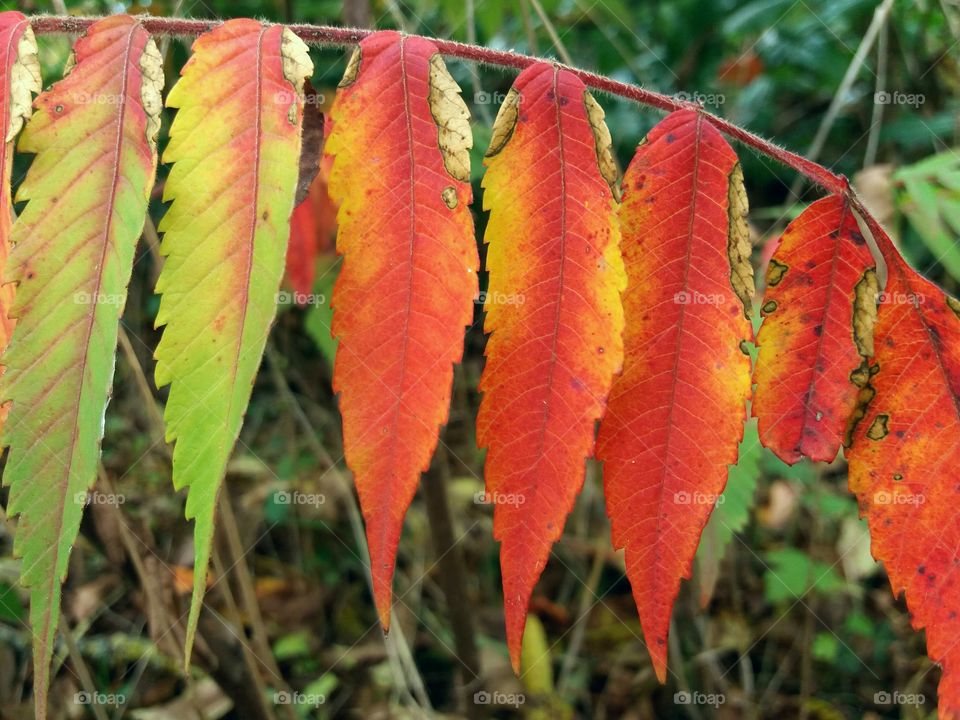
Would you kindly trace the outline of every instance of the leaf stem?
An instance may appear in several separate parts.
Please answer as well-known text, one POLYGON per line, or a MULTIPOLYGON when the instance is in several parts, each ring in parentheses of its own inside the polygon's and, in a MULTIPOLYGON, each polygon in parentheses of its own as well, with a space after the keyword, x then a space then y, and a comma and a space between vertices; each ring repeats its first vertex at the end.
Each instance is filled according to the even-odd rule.
MULTIPOLYGON (((819 164, 776 145, 749 131, 704 110, 700 105, 574 67, 567 67, 589 87, 613 95, 632 100, 640 104, 666 111, 693 109, 699 112, 722 133, 793 169, 831 194, 848 194, 847 180, 819 164)), ((511 51, 497 50, 454 41, 427 37, 444 55, 493 66, 523 69, 543 59, 511 51)), ((355 28, 302 24, 287 25, 307 43, 318 45, 346 46, 356 44, 375 31, 355 28)), ((195 37, 216 27, 221 21, 144 16, 140 24, 153 35, 187 38, 195 37)), ((30 18, 35 34, 79 34, 101 18, 37 15, 30 18)))

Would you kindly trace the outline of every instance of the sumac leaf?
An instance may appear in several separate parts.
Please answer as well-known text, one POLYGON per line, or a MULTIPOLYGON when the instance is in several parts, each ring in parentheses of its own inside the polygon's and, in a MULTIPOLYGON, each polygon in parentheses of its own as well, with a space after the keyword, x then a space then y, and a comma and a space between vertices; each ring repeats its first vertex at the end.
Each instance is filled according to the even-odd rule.
POLYGON ((334 158, 328 188, 339 209, 337 249, 344 257, 333 295, 333 333, 339 340, 332 383, 340 401, 346 461, 353 473, 366 526, 375 601, 382 626, 389 626, 392 576, 404 516, 437 444, 439 428, 447 419, 454 364, 462 358, 464 329, 472 320, 478 259, 470 210, 469 149, 472 145, 467 109, 433 42, 385 30, 364 38, 349 62, 328 120, 332 125, 324 151, 334 158))
POLYGON ((847 452, 850 488, 857 496, 861 512, 869 522, 872 554, 883 564, 895 595, 905 594, 913 628, 925 630, 928 656, 943 667, 939 690, 939 718, 960 718, 960 531, 956 514, 960 501, 960 317, 960 303, 909 268, 876 221, 868 221, 886 263, 888 275, 874 330, 874 356, 868 372, 860 381, 860 406, 855 414, 851 446, 847 452))
POLYGON ((759 354, 753 380, 756 384, 751 412, 757 417, 761 442, 787 463, 796 463, 803 455, 815 461, 831 462, 837 455, 849 416, 856 405, 857 387, 849 380, 872 352, 870 333, 876 308, 877 285, 874 262, 848 200, 836 195, 816 201, 787 226, 769 263, 765 295, 761 310, 765 318, 757 336, 759 354))
POLYGON ((486 233, 489 285, 485 298, 487 342, 486 363, 479 387, 483 395, 477 422, 478 445, 488 448, 484 473, 488 497, 494 504, 494 535, 500 542, 508 644, 514 668, 519 671, 520 649, 530 596, 583 483, 586 459, 593 454, 596 422, 602 415, 613 374, 621 369, 623 316, 620 294, 626 283, 620 252, 614 192, 616 177, 603 112, 576 75, 553 64, 541 63, 522 71, 504 102, 495 125, 484 178, 484 205, 491 213, 486 233))
POLYGON ((130 16, 116 15, 94 23, 74 47, 75 63, 69 73, 37 98, 35 112, 20 137, 19 150, 36 154, 16 197, 27 204, 13 228, 13 247, 3 279, 17 283, 16 297, 9 314, 17 323, 3 360, 6 370, 0 381, 0 401, 11 403, 1 443, 10 448, 3 481, 11 487, 7 512, 20 515, 13 552, 22 558, 21 582, 30 589, 30 615, 34 641, 34 693, 38 717, 45 717, 51 655, 59 621, 60 587, 66 575, 70 551, 78 532, 87 493, 96 478, 105 413, 112 386, 119 320, 123 311, 136 245, 143 227, 156 167, 156 140, 163 80, 160 54, 145 30, 130 16))
POLYGON ((186 518, 195 520, 195 581, 184 649, 188 664, 205 587, 218 495, 229 457, 236 442, 276 309, 298 176, 304 80, 313 70, 305 44, 288 29, 247 19, 230 20, 195 41, 191 57, 167 99, 168 106, 178 108, 163 159, 173 165, 165 186, 164 199, 174 201, 158 226, 163 233, 161 252, 166 258, 156 289, 162 296, 156 324, 165 328, 155 354, 157 386, 171 385, 165 413, 167 441, 174 441, 173 482, 177 490, 187 487, 186 518))
POLYGON ((750 360, 740 347, 753 333, 745 311, 753 290, 746 222, 747 205, 739 163, 733 150, 699 112, 675 111, 654 128, 640 145, 625 174, 620 212, 621 244, 628 280, 625 296, 624 370, 614 383, 598 436, 597 457, 604 462, 605 495, 615 548, 625 548, 626 566, 653 665, 661 682, 666 676, 668 623, 682 577, 688 577, 702 530, 727 480, 728 465, 736 462, 750 388, 750 360))

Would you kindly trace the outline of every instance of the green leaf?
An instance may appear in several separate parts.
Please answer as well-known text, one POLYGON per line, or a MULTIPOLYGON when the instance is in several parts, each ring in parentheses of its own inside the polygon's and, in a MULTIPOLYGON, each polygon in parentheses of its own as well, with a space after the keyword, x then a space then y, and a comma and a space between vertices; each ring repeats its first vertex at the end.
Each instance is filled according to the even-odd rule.
POLYGON ((6 371, 0 380, 0 399, 12 402, 1 443, 10 448, 3 481, 11 487, 7 512, 20 515, 13 552, 22 558, 21 583, 30 590, 30 617, 34 640, 34 689, 37 717, 45 718, 50 658, 60 616, 60 587, 67 573, 69 554, 78 532, 87 492, 96 478, 106 408, 112 386, 119 319, 123 309, 137 241, 143 227, 156 166, 155 141, 163 76, 160 55, 148 34, 129 16, 114 16, 95 23, 75 45, 76 66, 35 101, 36 112, 22 134, 19 150, 36 154, 16 198, 27 203, 15 226, 5 280, 19 283, 11 314, 18 322, 3 361, 6 371), (113 103, 90 101, 91 97, 119 98, 113 103))
POLYGON ((195 578, 185 642, 185 664, 189 661, 205 588, 206 570, 210 557, 217 500, 229 458, 237 439, 276 310, 298 174, 304 79, 313 70, 305 45, 288 29, 244 19, 229 21, 195 40, 193 54, 167 99, 168 106, 178 108, 163 161, 174 163, 165 187, 165 199, 174 201, 158 228, 164 233, 160 252, 167 258, 156 286, 162 296, 156 324, 166 326, 155 354, 157 386, 172 384, 165 412, 167 441, 174 441, 173 482, 176 489, 189 488, 185 516, 195 520, 195 578))
POLYGON ((846 588, 846 584, 831 565, 813 560, 804 552, 795 548, 784 548, 768 552, 765 557, 769 567, 764 574, 764 595, 768 602, 775 604, 780 602, 800 599, 809 592, 814 591, 826 594, 846 588))
POLYGON ((700 586, 700 606, 706 606, 712 596, 719 573, 719 567, 725 552, 735 533, 741 532, 747 525, 760 473, 760 460, 764 452, 759 439, 756 418, 750 418, 745 425, 743 439, 740 444, 737 465, 730 466, 727 484, 711 515, 702 535, 696 557, 700 586))

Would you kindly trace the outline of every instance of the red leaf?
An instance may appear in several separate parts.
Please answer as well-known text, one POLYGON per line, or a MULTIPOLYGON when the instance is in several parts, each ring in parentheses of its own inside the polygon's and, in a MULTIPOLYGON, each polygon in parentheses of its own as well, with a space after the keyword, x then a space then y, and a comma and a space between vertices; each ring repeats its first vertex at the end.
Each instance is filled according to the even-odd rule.
POLYGON ((333 295, 333 335, 339 338, 333 381, 340 398, 346 460, 354 474, 367 531, 376 606, 385 629, 389 623, 393 569, 404 516, 437 443, 439 426, 447 420, 453 369, 462 356, 464 327, 472 321, 479 263, 470 212, 469 155, 470 139, 466 110, 433 42, 385 30, 366 37, 352 58, 330 114, 332 129, 324 149, 334 158, 330 179, 330 195, 339 206, 337 249, 344 257, 333 295))
POLYGON ((294 209, 291 219, 291 227, 286 259, 286 274, 289 285, 296 293, 295 297, 300 298, 312 292, 316 269, 317 258, 330 250, 336 227, 336 207, 330 198, 323 166, 311 185, 306 198, 294 209))
POLYGON ((960 321, 960 303, 917 274, 901 258, 878 223, 870 219, 870 227, 887 264, 888 279, 879 309, 874 336, 875 355, 868 378, 863 378, 860 407, 848 457, 850 489, 857 494, 862 514, 868 519, 874 557, 883 562, 895 595, 905 594, 913 628, 926 630, 928 656, 944 668, 939 688, 939 718, 960 718, 960 525, 956 514, 960 501, 960 321))
POLYGON ((626 549, 626 567, 657 676, 665 680, 669 619, 682 577, 688 577, 702 529, 725 484, 729 465, 736 462, 750 387, 750 361, 738 345, 752 336, 744 305, 752 292, 752 274, 747 256, 746 199, 736 155, 716 129, 695 111, 678 111, 657 125, 640 146, 623 179, 624 197, 620 212, 623 252, 628 278, 625 300, 624 371, 613 385, 599 433, 597 455, 604 463, 606 501, 615 547, 626 549))
POLYGON ((522 71, 501 109, 494 128, 484 181, 484 205, 491 213, 485 236, 490 280, 485 303, 488 340, 480 389, 484 394, 477 421, 478 445, 488 448, 485 470, 487 492, 495 504, 494 535, 500 542, 508 644, 514 669, 519 672, 520 652, 530 596, 583 483, 586 459, 593 454, 595 424, 601 415, 613 375, 621 368, 623 315, 620 293, 626 282, 618 246, 616 205, 610 183, 617 180, 602 112, 577 76, 552 64, 541 63, 522 71))
POLYGON ((854 306, 858 288, 862 302, 875 303, 876 282, 872 257, 847 200, 831 195, 812 204, 787 227, 768 267, 766 289, 762 309, 765 319, 757 337, 759 352, 754 378, 756 388, 751 411, 757 417, 761 441, 787 463, 795 463, 804 455, 816 461, 831 462, 837 455, 847 421, 856 403, 857 389, 849 379, 873 348, 858 347, 854 319, 854 306))

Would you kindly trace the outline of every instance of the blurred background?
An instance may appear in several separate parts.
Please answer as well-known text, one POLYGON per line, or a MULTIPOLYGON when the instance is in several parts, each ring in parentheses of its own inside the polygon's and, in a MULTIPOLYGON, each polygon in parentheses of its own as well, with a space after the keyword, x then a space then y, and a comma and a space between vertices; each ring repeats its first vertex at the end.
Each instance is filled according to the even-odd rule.
MULTIPOLYGON (((183 494, 173 492, 161 418, 164 396, 153 384, 156 298, 151 292, 161 262, 150 222, 142 239, 123 323, 114 396, 108 411, 98 492, 114 501, 89 505, 64 589, 65 634, 57 649, 51 704, 54 718, 140 719, 513 717, 548 718, 934 718, 938 672, 869 551, 869 538, 846 486, 846 464, 785 466, 758 445, 755 424, 747 424, 739 463, 702 539, 691 582, 684 582, 673 616, 668 684, 658 685, 646 652, 620 553, 612 551, 597 467, 589 467, 587 483, 533 598, 521 678, 512 675, 505 648, 497 545, 492 538, 492 508, 483 502, 482 463, 473 435, 484 341, 480 304, 466 338, 466 359, 456 370, 451 417, 434 462, 407 516, 396 576, 394 629, 386 640, 379 629, 367 585, 361 523, 342 453, 337 402, 331 392, 330 295, 338 264, 333 248, 335 218, 321 174, 293 220, 290 266, 277 320, 228 475, 193 670, 186 677, 178 665, 193 573, 192 526, 183 519, 183 494)), ((848 176, 917 269, 955 294, 960 276, 960 158, 957 154, 960 8, 958 0, 671 0, 150 0, 139 2, 3 2, 4 9, 83 15, 123 12, 204 18, 255 17, 275 21, 391 28, 549 57, 689 100, 848 176)), ((25 594, 17 585, 18 562, 11 557, 13 519, 4 517, 0 530, 0 718, 32 718, 30 645, 25 594)), ((819 193, 771 160, 739 147, 747 185, 758 279, 778 233, 819 193)), ((513 72, 448 61, 473 114, 475 221, 482 237, 481 156, 513 72)), ((599 93, 621 167, 660 114, 599 93)), ((346 61, 342 49, 314 49, 314 86, 329 104, 346 61)), ((45 84, 61 76, 71 39, 39 37, 45 84)), ((189 53, 187 43, 163 39, 168 90, 189 53)), ((163 165, 150 211, 154 225, 162 215, 163 165)), ((20 157, 13 177, 17 184, 30 160, 20 157)))

